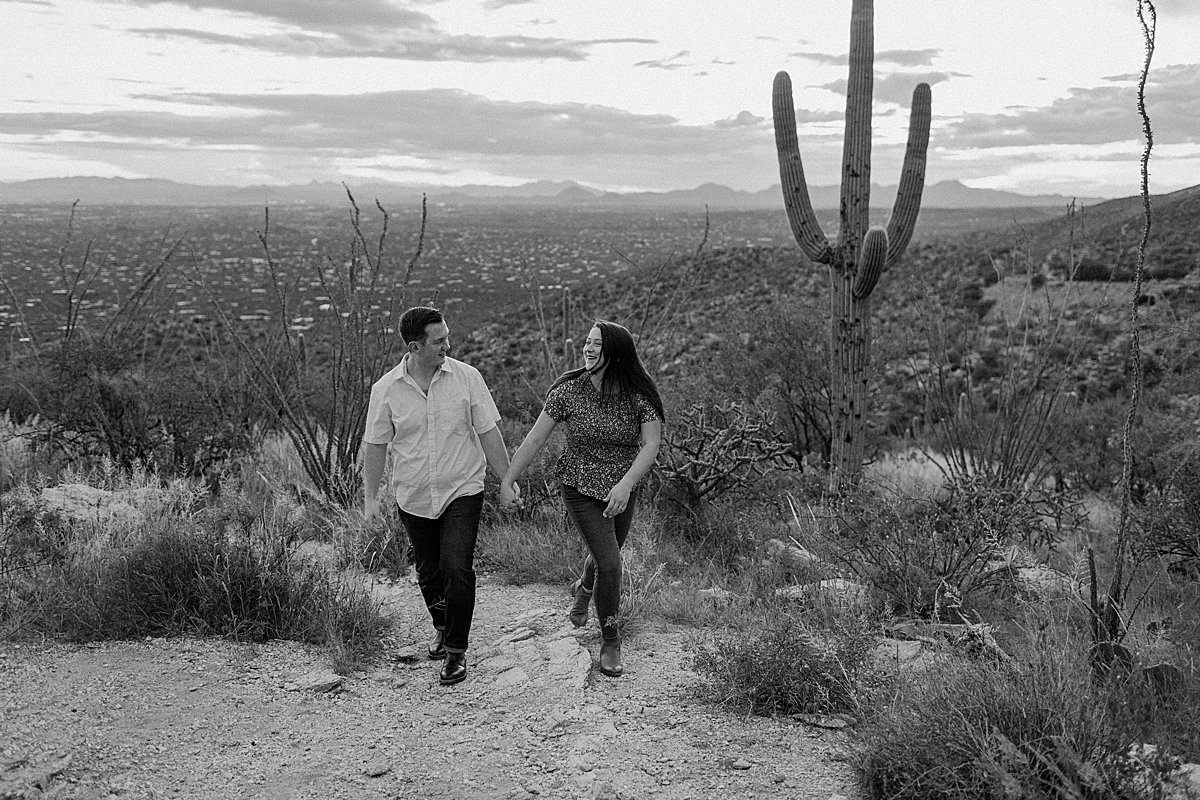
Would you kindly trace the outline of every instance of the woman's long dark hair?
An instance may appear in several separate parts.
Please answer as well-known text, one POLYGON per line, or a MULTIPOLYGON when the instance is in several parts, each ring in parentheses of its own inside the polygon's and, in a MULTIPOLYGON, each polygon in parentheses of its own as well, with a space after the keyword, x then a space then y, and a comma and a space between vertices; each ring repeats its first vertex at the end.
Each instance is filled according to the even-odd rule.
MULTIPOLYGON (((643 366, 637 353, 632 335, 628 329, 617 323, 601 319, 594 321, 594 326, 600 329, 602 341, 602 356, 607 361, 600 388, 601 398, 632 404, 634 393, 644 396, 661 418, 665 420, 663 405, 656 385, 643 366)), ((579 377, 588 371, 582 367, 563 374, 552 384, 551 389, 579 377)))

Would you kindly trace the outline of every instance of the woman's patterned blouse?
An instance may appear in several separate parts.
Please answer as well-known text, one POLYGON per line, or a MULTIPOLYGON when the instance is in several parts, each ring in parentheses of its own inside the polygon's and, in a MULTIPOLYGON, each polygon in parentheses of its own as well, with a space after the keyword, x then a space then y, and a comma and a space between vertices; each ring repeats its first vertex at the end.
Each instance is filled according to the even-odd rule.
POLYGON ((631 404, 615 400, 602 402, 600 393, 592 383, 589 374, 585 373, 554 388, 548 393, 544 412, 562 426, 566 435, 566 445, 553 470, 555 477, 589 497, 604 499, 615 484, 623 478, 633 464, 640 447, 640 424, 662 418, 651 403, 639 393, 633 393, 631 404))

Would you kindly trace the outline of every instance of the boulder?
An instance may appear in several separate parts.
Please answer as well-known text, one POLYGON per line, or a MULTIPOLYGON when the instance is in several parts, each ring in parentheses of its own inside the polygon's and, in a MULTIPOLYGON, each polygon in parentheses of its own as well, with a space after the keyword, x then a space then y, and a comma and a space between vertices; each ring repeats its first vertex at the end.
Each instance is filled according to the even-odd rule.
POLYGON ((771 538, 764 545, 768 558, 773 562, 781 565, 793 572, 810 572, 821 569, 824 564, 820 558, 806 549, 796 544, 790 544, 775 538, 771 538))

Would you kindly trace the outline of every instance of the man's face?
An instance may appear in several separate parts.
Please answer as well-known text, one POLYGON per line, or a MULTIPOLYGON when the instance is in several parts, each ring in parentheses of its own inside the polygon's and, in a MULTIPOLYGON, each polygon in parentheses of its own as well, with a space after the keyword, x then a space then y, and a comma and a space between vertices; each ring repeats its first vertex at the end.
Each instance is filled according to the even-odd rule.
POLYGON ((426 326, 424 341, 410 344, 410 352, 422 365, 431 370, 435 370, 441 366, 450 352, 449 328, 444 322, 432 323, 426 326))

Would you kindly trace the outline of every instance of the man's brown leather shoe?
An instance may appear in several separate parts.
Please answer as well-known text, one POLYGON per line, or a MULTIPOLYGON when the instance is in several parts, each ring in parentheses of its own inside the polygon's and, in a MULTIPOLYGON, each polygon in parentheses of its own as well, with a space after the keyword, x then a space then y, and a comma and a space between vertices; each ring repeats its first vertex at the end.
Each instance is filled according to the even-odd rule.
POLYGON ((467 671, 465 653, 447 653, 445 657, 446 661, 441 671, 439 680, 441 685, 450 685, 458 683, 465 679, 467 671))

